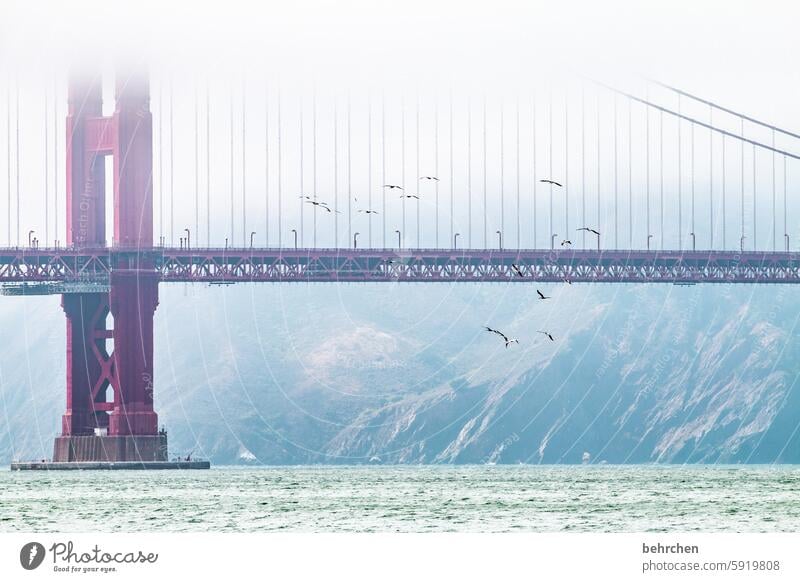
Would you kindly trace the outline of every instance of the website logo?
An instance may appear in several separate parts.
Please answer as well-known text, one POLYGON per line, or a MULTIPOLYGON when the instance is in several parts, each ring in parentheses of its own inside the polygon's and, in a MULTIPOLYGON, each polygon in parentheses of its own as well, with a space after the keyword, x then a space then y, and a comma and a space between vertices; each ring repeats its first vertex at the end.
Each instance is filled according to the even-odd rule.
POLYGON ((23 568, 27 570, 33 570, 39 567, 42 563, 45 557, 45 549, 43 545, 37 542, 29 542, 23 546, 20 552, 20 562, 23 568))

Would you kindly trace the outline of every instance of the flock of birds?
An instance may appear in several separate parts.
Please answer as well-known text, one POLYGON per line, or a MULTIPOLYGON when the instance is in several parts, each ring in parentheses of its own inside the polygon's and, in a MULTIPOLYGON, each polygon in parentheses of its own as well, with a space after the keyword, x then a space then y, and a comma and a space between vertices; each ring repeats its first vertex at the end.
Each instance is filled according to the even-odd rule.
MULTIPOLYGON (((307 195, 299 196, 315 208, 320 208, 329 213, 339 213, 339 210, 332 210, 327 203, 307 195)), ((496 335, 503 340, 506 348, 515 343, 520 344, 519 339, 511 338, 499 330, 488 326, 484 326, 485 331, 496 335)), ((390 184, 384 184, 383 188, 390 190, 399 190, 401 199, 410 198, 420 200, 420 195, 407 193, 402 185, 390 184)), ((515 275, 519 277, 525 277, 522 269, 516 264, 512 263, 511 268, 515 275)), ((599 237, 601 232, 589 227, 582 227, 575 230, 579 232, 583 231, 591 233, 599 237)), ((541 179, 540 182, 561 188, 563 184, 551 179, 541 179)), ((544 335, 550 342, 555 342, 555 337, 549 332, 545 330, 537 330, 537 333, 544 335)), ((356 211, 367 215, 380 213, 376 210, 368 208, 356 211)), ((439 178, 435 176, 421 176, 419 181, 433 181, 438 182, 439 178)), ((539 300, 547 300, 551 298, 544 295, 541 290, 536 289, 539 300)), ((563 247, 568 247, 572 245, 572 240, 565 239, 559 244, 563 247)), ((564 279, 564 283, 571 284, 570 279, 564 279)), ((355 202, 359 200, 354 197, 355 202)))

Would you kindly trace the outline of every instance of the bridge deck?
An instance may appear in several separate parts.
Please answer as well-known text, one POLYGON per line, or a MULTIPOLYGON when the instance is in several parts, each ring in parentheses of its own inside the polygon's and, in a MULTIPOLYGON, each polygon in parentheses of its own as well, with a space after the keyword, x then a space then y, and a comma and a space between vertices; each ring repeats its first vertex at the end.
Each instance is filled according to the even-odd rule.
POLYGON ((158 248, 134 249, 100 248, 61 249, 0 248, 0 282, 8 290, 19 284, 35 284, 51 293, 106 289, 113 271, 156 270, 162 282, 199 282, 221 284, 249 282, 558 282, 701 283, 800 283, 800 253, 786 252, 597 250, 365 249, 198 248, 194 249, 158 248))

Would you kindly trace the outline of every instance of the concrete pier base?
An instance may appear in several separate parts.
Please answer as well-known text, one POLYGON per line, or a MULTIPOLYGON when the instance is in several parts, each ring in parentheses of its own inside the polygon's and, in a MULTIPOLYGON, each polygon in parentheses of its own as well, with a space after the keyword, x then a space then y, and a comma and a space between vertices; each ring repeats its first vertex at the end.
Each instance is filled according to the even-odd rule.
POLYGON ((53 457, 52 461, 56 463, 75 462, 83 463, 88 462, 163 462, 168 460, 167 435, 163 433, 155 435, 117 436, 60 436, 55 439, 53 457))
POLYGON ((48 471, 57 470, 61 471, 68 470, 185 470, 210 469, 210 461, 171 461, 149 462, 46 462, 15 461, 11 463, 11 471, 43 470, 48 471))

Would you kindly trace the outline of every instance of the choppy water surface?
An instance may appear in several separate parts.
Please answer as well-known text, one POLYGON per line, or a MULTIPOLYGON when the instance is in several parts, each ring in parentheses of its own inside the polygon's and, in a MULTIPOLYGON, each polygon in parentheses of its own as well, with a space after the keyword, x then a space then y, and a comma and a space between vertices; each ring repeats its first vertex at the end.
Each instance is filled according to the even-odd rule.
POLYGON ((66 532, 115 531, 336 531, 381 532, 469 531, 486 532, 525 531, 741 531, 800 531, 800 467, 655 467, 427 466, 423 467, 335 467, 215 468, 210 471, 94 472, 0 472, 0 531, 57 531, 66 532))

